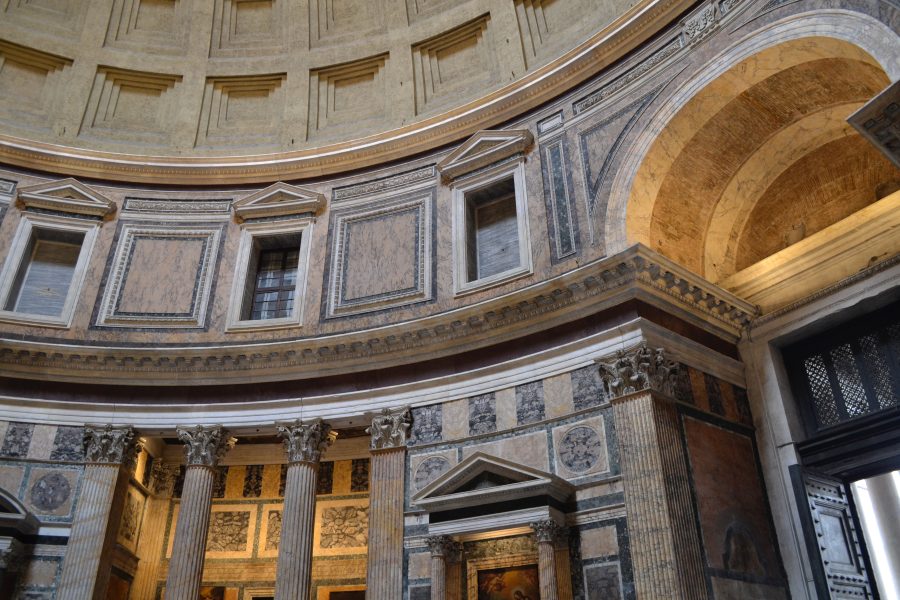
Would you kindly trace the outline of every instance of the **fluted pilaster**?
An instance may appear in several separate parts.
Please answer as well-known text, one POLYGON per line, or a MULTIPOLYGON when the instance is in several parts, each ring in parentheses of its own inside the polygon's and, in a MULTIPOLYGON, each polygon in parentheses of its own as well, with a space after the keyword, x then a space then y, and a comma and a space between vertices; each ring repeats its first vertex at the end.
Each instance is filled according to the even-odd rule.
POLYGON ((308 423, 295 422, 277 427, 279 434, 283 438, 289 464, 286 475, 281 534, 277 564, 276 589, 275 596, 277 600, 309 600, 318 465, 323 452, 334 440, 336 436, 329 425, 318 419, 308 423))
POLYGON ((86 466, 82 477, 81 490, 65 555, 57 593, 58 600, 86 600, 105 597, 110 574, 111 554, 124 504, 124 498, 133 464, 136 448, 134 430, 130 427, 86 426, 84 436, 86 466))
POLYGON ((448 559, 455 550, 455 544, 451 538, 447 536, 435 536, 427 539, 427 543, 431 551, 431 600, 448 600, 447 583, 447 567, 448 559))
POLYGON ((165 537, 166 521, 174 481, 178 471, 178 465, 164 463, 158 459, 152 463, 150 486, 152 494, 148 496, 141 527, 140 543, 137 549, 139 560, 130 595, 130 600, 150 600, 155 598, 158 574, 165 537))
POLYGON ((673 402, 648 391, 630 394, 613 400, 613 410, 620 453, 625 501, 629 516, 629 534, 636 590, 639 598, 706 600, 707 590, 704 578, 702 558, 690 493, 685 452, 680 438, 678 416, 673 402))
POLYGON ((553 520, 548 519, 533 523, 529 526, 534 530, 538 549, 538 562, 541 600, 559 600, 556 567, 555 544, 563 529, 553 520))
POLYGON ((235 439, 228 436, 227 431, 220 427, 206 427, 199 426, 189 429, 177 429, 178 436, 185 444, 185 452, 187 463, 184 484, 166 586, 166 600, 196 600, 199 594, 203 568, 214 478, 214 469, 225 452, 234 445, 235 439))
POLYGON ((367 600, 396 600, 402 597, 403 535, 403 505, 405 446, 410 420, 408 408, 385 410, 373 417, 371 427, 367 430, 371 436, 369 548, 367 567, 367 600))

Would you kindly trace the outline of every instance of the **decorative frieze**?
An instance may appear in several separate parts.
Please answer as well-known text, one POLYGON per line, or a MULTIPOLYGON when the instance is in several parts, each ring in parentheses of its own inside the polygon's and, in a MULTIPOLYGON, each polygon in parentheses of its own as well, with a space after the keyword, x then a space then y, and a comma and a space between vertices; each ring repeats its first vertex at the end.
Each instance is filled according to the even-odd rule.
POLYGON ((408 433, 411 425, 410 411, 408 407, 401 407, 396 409, 390 409, 386 408, 372 418, 372 425, 365 431, 371 435, 371 449, 379 449, 398 448, 406 445, 408 433))
POLYGON ((137 449, 137 442, 133 428, 129 426, 123 427, 115 427, 111 425, 99 426, 87 425, 84 430, 84 454, 86 463, 107 464, 122 464, 127 466, 135 461, 137 449))
POLYGON ((323 452, 337 439, 337 433, 331 429, 331 426, 320 418, 304 423, 299 420, 277 426, 278 435, 283 438, 285 448, 289 463, 303 462, 312 463, 319 463, 323 452))
POLYGON ((652 349, 643 344, 629 350, 619 350, 613 359, 599 362, 600 373, 609 397, 613 398, 647 389, 651 389, 674 398, 681 365, 667 358, 662 348, 652 349))
POLYGON ((228 431, 220 426, 213 426, 207 427, 199 425, 191 428, 176 428, 178 438, 184 443, 186 462, 187 466, 196 466, 215 467, 227 451, 234 447, 237 440, 228 435, 228 431))

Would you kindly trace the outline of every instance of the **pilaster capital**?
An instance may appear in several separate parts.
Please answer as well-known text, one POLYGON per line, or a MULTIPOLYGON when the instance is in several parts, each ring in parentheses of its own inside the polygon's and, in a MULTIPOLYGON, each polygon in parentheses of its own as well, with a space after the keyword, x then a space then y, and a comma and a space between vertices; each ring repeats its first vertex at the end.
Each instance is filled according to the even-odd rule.
POLYGON ((530 523, 529 525, 533 530, 537 543, 555 543, 558 539, 562 537, 565 532, 565 528, 552 519, 546 519, 530 523))
POLYGON ((401 407, 396 409, 385 408, 379 413, 373 416, 371 426, 365 430, 371 435, 370 448, 374 450, 405 447, 411 423, 410 411, 408 407, 401 407))
POLYGON ((433 557, 443 557, 448 560, 453 557, 455 553, 459 553, 460 545, 448 536, 432 536, 425 539, 433 557))
POLYGON ((150 488, 153 493, 162 496, 167 496, 171 494, 174 483, 177 477, 179 465, 169 463, 165 463, 160 459, 155 459, 152 464, 150 478, 150 488))
POLYGON ((84 429, 84 454, 86 463, 117 465, 121 465, 127 468, 132 468, 139 448, 134 429, 130 426, 124 426, 115 427, 110 424, 105 425, 86 425, 84 429))
POLYGON ((228 435, 228 431, 221 426, 198 426, 187 428, 176 428, 177 436, 185 445, 186 465, 191 466, 215 467, 227 451, 234 447, 237 439, 228 435))
POLYGON ((307 462, 317 464, 320 460, 323 453, 337 438, 337 432, 332 430, 329 424, 318 418, 307 422, 296 421, 277 425, 278 435, 283 438, 287 458, 289 463, 307 462))
POLYGON ((614 358, 598 361, 600 373, 610 399, 647 389, 650 389, 674 398, 679 373, 682 366, 677 362, 667 359, 664 348, 649 348, 645 341, 639 345, 627 350, 619 350, 614 358))

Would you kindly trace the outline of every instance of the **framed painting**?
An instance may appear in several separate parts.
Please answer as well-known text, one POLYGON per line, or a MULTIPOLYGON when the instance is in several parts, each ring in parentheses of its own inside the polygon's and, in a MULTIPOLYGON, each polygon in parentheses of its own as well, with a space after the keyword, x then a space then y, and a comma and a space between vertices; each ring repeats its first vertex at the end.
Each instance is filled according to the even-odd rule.
POLYGON ((539 573, 536 557, 529 555, 511 555, 500 557, 467 561, 467 576, 468 598, 475 600, 540 600, 539 573))

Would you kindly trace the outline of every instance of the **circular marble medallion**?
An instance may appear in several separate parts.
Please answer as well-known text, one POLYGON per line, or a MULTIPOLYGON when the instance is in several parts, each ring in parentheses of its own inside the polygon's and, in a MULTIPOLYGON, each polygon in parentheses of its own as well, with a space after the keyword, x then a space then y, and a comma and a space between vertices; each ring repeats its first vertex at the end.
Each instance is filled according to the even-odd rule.
POLYGON ((574 472, 585 472, 595 466, 600 458, 602 449, 600 437, 594 429, 586 426, 578 426, 568 431, 563 437, 559 446, 559 454, 561 461, 566 468, 574 472))
POLYGON ((53 511, 63 505, 69 497, 71 492, 71 487, 66 477, 60 473, 51 473, 41 477, 33 484, 30 494, 32 504, 41 511, 53 511))
POLYGON ((450 463, 446 458, 440 457, 431 457, 424 460, 416 469, 414 477, 414 484, 417 491, 422 489, 441 475, 450 469, 450 463))

